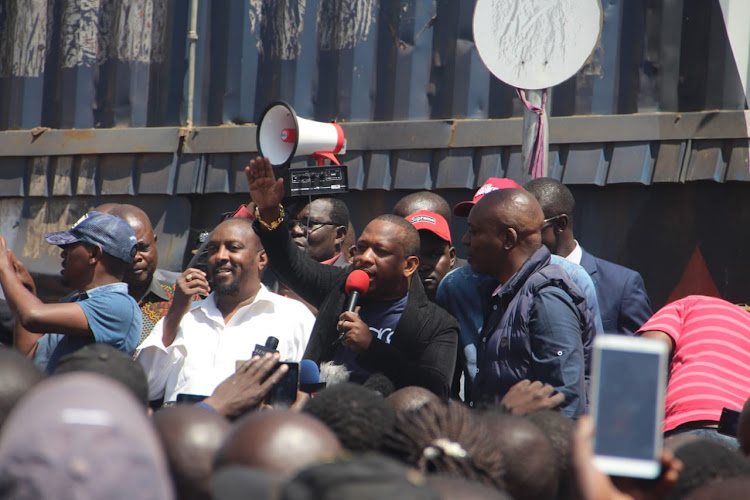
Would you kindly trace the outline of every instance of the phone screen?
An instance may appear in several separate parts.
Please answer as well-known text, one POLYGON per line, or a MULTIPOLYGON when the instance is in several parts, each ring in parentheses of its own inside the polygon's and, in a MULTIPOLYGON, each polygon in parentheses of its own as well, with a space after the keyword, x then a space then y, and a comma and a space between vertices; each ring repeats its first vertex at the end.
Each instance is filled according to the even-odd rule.
POLYGON ((270 391, 268 397, 268 403, 276 408, 284 408, 289 407, 296 401, 299 384, 299 363, 289 362, 283 362, 278 365, 288 365, 288 371, 284 376, 270 391))
POLYGON ((601 364, 597 419, 597 429, 595 445, 595 453, 600 455, 619 456, 638 459, 651 459, 655 456, 654 445, 656 438, 655 434, 662 431, 656 428, 657 406, 659 398, 655 390, 658 384, 659 357, 655 354, 635 352, 603 350, 601 356, 601 364))
POLYGON ((656 341, 629 338, 614 340, 624 346, 614 348, 601 345, 597 350, 598 360, 595 364, 595 391, 593 395, 595 423, 594 451, 599 466, 608 474, 648 478, 658 475, 659 468, 658 457, 661 451, 662 437, 663 399, 666 364, 666 352, 645 352, 632 347, 647 341, 646 347, 653 346, 656 341))

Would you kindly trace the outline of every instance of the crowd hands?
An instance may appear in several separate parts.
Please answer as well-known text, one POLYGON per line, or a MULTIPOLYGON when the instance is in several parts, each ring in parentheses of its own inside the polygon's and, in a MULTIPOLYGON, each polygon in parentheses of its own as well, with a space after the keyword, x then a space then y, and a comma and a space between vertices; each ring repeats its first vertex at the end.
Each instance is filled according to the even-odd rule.
MULTIPOLYGON (((668 408, 659 477, 649 480, 607 476, 594 464, 594 423, 588 415, 591 344, 595 335, 604 331, 655 338, 669 343, 671 356, 692 347, 681 338, 688 322, 661 327, 662 311, 653 316, 640 274, 586 254, 572 235, 572 195, 559 182, 533 181, 525 189, 506 179, 491 179, 469 200, 453 208, 432 192, 404 196, 391 214, 374 219, 356 239, 345 204, 333 197, 286 207, 282 180, 275 178, 268 159, 256 158, 246 170, 251 201, 213 230, 188 267, 180 274, 157 270, 156 236, 147 215, 135 206, 110 204, 99 206, 69 230, 45 235, 48 242, 61 248, 63 282, 73 291, 56 305, 39 301, 31 274, 0 238, 0 280, 14 324, 12 349, 0 349, 0 494, 5 498, 82 498, 289 499, 302 498, 653 499, 745 498, 750 487, 750 402, 740 418, 737 438, 717 438, 715 407, 696 420, 671 425, 668 408), (307 374, 292 399, 278 405, 270 397, 289 374, 289 361, 315 365, 314 381, 307 374), (467 217, 469 229, 462 239, 470 262, 458 260, 449 229, 451 215, 467 217), (369 280, 364 298, 349 305, 351 269, 364 270, 369 280), (507 369, 494 369, 514 341, 527 347, 514 350, 507 369)), ((688 317, 706 298, 688 297, 663 313, 688 317)), ((750 388, 731 400, 737 408, 750 396, 750 388)))

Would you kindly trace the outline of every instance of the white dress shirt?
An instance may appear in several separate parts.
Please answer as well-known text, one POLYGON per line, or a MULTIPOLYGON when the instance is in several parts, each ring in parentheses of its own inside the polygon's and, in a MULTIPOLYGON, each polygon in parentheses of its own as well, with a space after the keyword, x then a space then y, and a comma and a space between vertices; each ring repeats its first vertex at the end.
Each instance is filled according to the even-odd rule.
POLYGON ((157 323, 149 336, 141 345, 136 359, 144 367, 148 380, 150 401, 164 396, 164 401, 174 401, 179 393, 202 395, 211 395, 217 385, 235 372, 236 362, 250 359, 256 344, 265 345, 267 338, 273 336, 279 339, 278 349, 282 361, 300 361, 306 348, 315 319, 308 309, 301 302, 275 294, 262 285, 254 301, 238 310, 226 325, 215 303, 215 294, 211 293, 206 299, 193 303, 189 312, 181 321, 174 341, 168 348, 163 345, 163 318, 157 323))
POLYGON ((565 257, 565 259, 576 264, 580 266, 582 257, 582 248, 575 239, 574 241, 576 245, 573 251, 569 255, 565 257))

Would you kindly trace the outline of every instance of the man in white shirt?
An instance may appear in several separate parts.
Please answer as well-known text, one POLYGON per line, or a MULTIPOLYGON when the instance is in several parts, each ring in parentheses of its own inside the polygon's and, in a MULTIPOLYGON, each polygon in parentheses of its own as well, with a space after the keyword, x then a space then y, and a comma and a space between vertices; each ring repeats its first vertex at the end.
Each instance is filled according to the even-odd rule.
POLYGON ((213 232, 207 247, 207 273, 189 267, 177 280, 173 302, 167 315, 157 323, 150 335, 140 346, 137 358, 147 372, 150 400, 174 401, 179 393, 209 396, 218 384, 235 372, 237 362, 250 359, 256 344, 264 345, 269 335, 279 339, 278 349, 282 361, 300 361, 305 350, 315 319, 305 306, 297 301, 272 293, 261 284, 261 276, 267 262, 267 257, 249 220, 233 218, 220 223, 213 232), (208 297, 203 300, 194 301, 199 295, 208 297))

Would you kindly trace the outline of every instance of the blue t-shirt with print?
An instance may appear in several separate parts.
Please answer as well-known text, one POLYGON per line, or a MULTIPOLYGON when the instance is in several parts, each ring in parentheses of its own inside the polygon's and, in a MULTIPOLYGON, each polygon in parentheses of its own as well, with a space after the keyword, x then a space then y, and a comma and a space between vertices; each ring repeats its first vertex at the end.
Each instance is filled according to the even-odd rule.
MULTIPOLYGON (((367 324, 373 337, 390 344, 397 325, 405 308, 408 298, 408 294, 402 298, 395 301, 376 301, 363 299, 360 303, 359 315, 363 322, 367 324)), ((333 360, 335 364, 345 365, 351 372, 349 380, 355 383, 364 383, 371 374, 356 364, 356 353, 347 347, 340 345, 337 350, 333 360)))
POLYGON ((76 302, 83 310, 94 336, 81 336, 57 334, 46 334, 38 340, 34 361, 38 366, 50 373, 54 372, 61 357, 76 351, 84 346, 95 342, 106 343, 130 355, 134 353, 140 339, 142 327, 142 316, 138 304, 128 293, 128 285, 120 282, 94 288, 83 293, 66 296, 60 302, 76 302))

